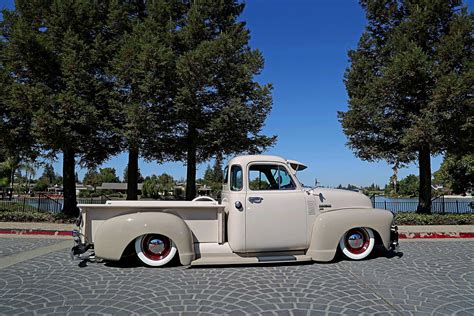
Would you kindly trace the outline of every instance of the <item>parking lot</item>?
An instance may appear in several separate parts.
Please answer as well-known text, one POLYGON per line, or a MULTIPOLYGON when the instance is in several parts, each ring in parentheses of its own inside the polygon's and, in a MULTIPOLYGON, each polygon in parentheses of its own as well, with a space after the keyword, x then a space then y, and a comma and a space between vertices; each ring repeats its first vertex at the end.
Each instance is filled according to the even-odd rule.
POLYGON ((342 261, 326 264, 321 263, 198 268, 189 268, 177 266, 161 269, 144 267, 135 263, 119 264, 89 263, 85 266, 79 265, 79 261, 71 261, 64 239, 0 237, 0 277, 0 314, 12 315, 53 314, 184 314, 230 314, 234 315, 253 314, 279 315, 334 314, 379 314, 396 315, 447 314, 474 315, 474 240, 401 241, 401 257, 380 257, 360 262, 342 261))

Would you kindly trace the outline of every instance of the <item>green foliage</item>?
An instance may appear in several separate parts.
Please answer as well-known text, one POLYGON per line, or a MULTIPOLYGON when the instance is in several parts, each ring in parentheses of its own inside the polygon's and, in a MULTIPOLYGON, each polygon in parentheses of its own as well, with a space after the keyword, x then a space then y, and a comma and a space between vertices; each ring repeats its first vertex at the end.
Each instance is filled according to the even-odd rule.
POLYGON ((173 193, 175 184, 174 180, 172 176, 164 173, 159 176, 153 175, 150 177, 146 177, 143 183, 142 192, 142 197, 147 198, 160 199, 167 196, 175 194, 173 193))
POLYGON ((398 193, 403 196, 407 196, 414 197, 418 195, 419 181, 419 177, 411 174, 404 178, 398 182, 398 193))
POLYGON ((172 132, 170 123, 172 94, 174 90, 173 84, 174 80, 175 54, 172 41, 177 24, 176 20, 179 16, 179 7, 175 1, 149 1, 143 7, 122 5, 116 8, 115 12, 122 26, 115 31, 122 34, 111 65, 109 75, 114 86, 114 110, 120 113, 122 144, 122 148, 129 151, 129 163, 126 169, 130 168, 131 175, 124 176, 128 184, 127 198, 135 200, 137 191, 137 183, 144 180, 139 178, 138 162, 139 156, 160 161, 166 158, 173 147, 164 141, 172 132))
POLYGON ((356 186, 351 184, 349 184, 346 186, 342 186, 342 184, 339 184, 337 187, 337 189, 352 190, 357 190, 360 189, 356 186))
POLYGON ((69 217, 62 213, 55 214, 46 212, 42 212, 34 210, 18 210, 6 209, 0 206, 0 221, 5 222, 40 222, 63 223, 74 223, 76 218, 74 217, 69 217))
POLYGON ((474 225, 474 214, 427 214, 405 213, 397 213, 395 217, 395 224, 398 225, 474 225))
POLYGON ((204 178, 202 180, 202 184, 206 185, 207 187, 211 188, 211 195, 218 198, 220 197, 224 175, 223 174, 222 165, 220 157, 215 159, 214 167, 213 165, 212 169, 209 164, 204 174, 204 178))
POLYGON ((349 96, 349 110, 338 114, 349 146, 360 159, 372 161, 381 159, 398 166, 418 160, 420 169, 420 201, 425 211, 429 209, 431 185, 429 156, 456 147, 465 152, 472 151, 473 112, 471 90, 474 83, 473 68, 473 13, 469 13, 460 1, 435 0, 422 2, 403 0, 392 1, 362 0, 362 4, 369 24, 359 40, 358 49, 349 51, 350 66, 345 73, 345 83, 349 96))
POLYGON ((374 183, 372 183, 369 187, 365 187, 363 190, 363 193, 366 195, 371 196, 374 194, 379 194, 383 193, 383 191, 380 187, 380 186, 374 183))
POLYGON ((96 188, 105 182, 112 183, 118 183, 120 182, 115 170, 116 169, 107 167, 108 168, 100 168, 98 173, 95 168, 90 168, 86 173, 83 180, 83 184, 86 185, 90 185, 96 188))
POLYGON ((165 173, 164 173, 158 177, 158 182, 159 190, 163 195, 167 195, 169 192, 173 192, 174 186, 174 180, 172 176, 165 173))
MULTIPOLYGON (((187 188, 194 190, 196 164, 217 155, 250 152, 260 152, 275 142, 276 137, 262 135, 261 131, 272 104, 271 86, 258 83, 253 79, 263 68, 263 55, 249 46, 250 35, 243 22, 237 20, 245 5, 233 0, 216 2, 211 0, 193 1, 111 1, 93 2, 68 0, 36 3, 24 0, 17 0, 14 11, 4 10, 0 26, 4 39, 0 44, 0 132, 9 136, 1 139, 0 148, 14 149, 17 160, 37 155, 39 151, 51 157, 63 153, 63 182, 66 212, 75 213, 75 162, 88 166, 96 166, 112 155, 125 149, 129 151, 131 163, 130 190, 136 186, 134 176, 139 157, 161 161, 172 158, 185 161, 188 167, 187 188)), ((186 197, 193 197, 191 191, 186 197)))
POLYGON ((142 197, 145 198, 149 198, 158 199, 160 196, 159 186, 158 182, 158 178, 155 174, 150 177, 146 177, 145 181, 143 182, 142 191, 142 197))
POLYGON ((96 188, 96 187, 101 185, 103 181, 102 182, 102 178, 95 168, 90 168, 86 173, 84 176, 83 183, 85 185, 90 185, 96 188))
POLYGON ((461 156, 448 154, 445 157, 443 162, 438 171, 434 173, 434 182, 443 186, 449 189, 456 194, 465 194, 468 190, 472 190, 474 186, 474 154, 468 154, 461 156))
POLYGON ((53 166, 50 164, 45 164, 41 178, 42 178, 49 184, 55 184, 56 179, 56 175, 53 166))
POLYGON ((42 177, 34 184, 33 189, 33 191, 37 191, 42 192, 47 191, 48 188, 50 184, 47 180, 47 179, 42 177))
POLYGON ((54 222, 54 218, 52 214, 48 213, 39 212, 33 211, 34 212, 22 211, 18 211, 0 210, 0 221, 11 222, 54 222))
MULTIPOLYGON (((59 152, 64 154, 63 164, 64 210, 70 214, 76 213, 75 198, 74 164, 76 156, 83 164, 98 164, 118 151, 119 140, 114 130, 114 118, 111 114, 109 105, 111 88, 106 73, 110 56, 109 45, 113 40, 114 36, 107 24, 108 3, 76 1, 71 0, 35 3, 23 0, 17 0, 14 11, 4 10, 1 24, 3 39, 1 49, 1 69, 7 83, 2 89, 8 88, 7 109, 1 116, 9 118, 1 123, 15 122, 16 117, 11 113, 18 113, 23 122, 18 127, 28 126, 30 130, 24 131, 25 137, 32 137, 49 156, 56 156, 59 152)), ((14 136, 10 138, 22 146, 31 147, 31 141, 14 136)), ((23 131, 15 134, 20 135, 23 131)))
POLYGON ((176 61, 176 93, 174 105, 176 110, 177 123, 176 158, 186 162, 188 170, 187 174, 186 199, 194 198, 196 163, 205 161, 218 154, 224 155, 245 152, 258 153, 275 142, 276 136, 268 137, 261 134, 265 119, 272 107, 271 85, 263 85, 253 80, 255 75, 261 72, 264 63, 262 54, 257 50, 252 50, 249 45, 250 36, 244 22, 237 20, 245 5, 234 1, 220 1, 203 0, 190 2, 189 10, 183 19, 178 38, 178 47, 180 47, 176 61))
POLYGON ((101 168, 99 169, 99 173, 102 182, 114 183, 118 183, 120 182, 118 176, 116 175, 116 171, 114 168, 110 168, 108 167, 106 168, 101 168))

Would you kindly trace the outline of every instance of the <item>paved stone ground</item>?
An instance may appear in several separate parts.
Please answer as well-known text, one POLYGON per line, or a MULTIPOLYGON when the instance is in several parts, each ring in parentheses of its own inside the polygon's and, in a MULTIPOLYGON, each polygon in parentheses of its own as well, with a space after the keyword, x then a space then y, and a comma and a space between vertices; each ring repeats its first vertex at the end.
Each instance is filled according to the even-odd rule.
MULTIPOLYGON (((443 315, 447 314, 474 315, 474 279, 473 258, 474 240, 457 241, 402 241, 400 250, 404 256, 391 258, 381 257, 360 262, 343 261, 327 264, 300 264, 199 268, 172 267, 159 269, 143 267, 139 265, 114 265, 99 263, 91 263, 82 268, 70 260, 66 250, 38 257, 0 270, 0 314, 12 315, 61 314, 142 314, 229 314, 233 315, 254 314, 274 315, 343 314, 405 315, 416 314, 443 315)), ((0 249, 4 249, 9 239, 0 238, 0 249)))
POLYGON ((0 257, 8 256, 30 250, 55 244, 64 241, 64 239, 39 238, 32 238, 10 237, 0 237, 0 257))

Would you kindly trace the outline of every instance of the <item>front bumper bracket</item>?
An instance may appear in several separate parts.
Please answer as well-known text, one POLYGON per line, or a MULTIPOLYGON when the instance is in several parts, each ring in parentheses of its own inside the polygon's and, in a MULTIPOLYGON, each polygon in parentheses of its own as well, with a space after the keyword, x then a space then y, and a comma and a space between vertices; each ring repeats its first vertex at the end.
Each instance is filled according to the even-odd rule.
POLYGON ((391 225, 390 234, 390 249, 396 251, 398 251, 399 245, 399 239, 398 226, 394 225, 391 225))

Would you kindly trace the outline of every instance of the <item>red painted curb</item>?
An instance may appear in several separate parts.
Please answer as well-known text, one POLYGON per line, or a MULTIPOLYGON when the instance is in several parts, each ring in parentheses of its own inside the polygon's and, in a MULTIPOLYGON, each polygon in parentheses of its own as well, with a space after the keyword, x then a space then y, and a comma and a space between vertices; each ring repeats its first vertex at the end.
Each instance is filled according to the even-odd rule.
POLYGON ((416 232, 414 233, 399 233, 399 239, 441 239, 470 238, 474 238, 474 233, 468 232, 433 232, 416 232))
POLYGON ((62 236, 72 236, 72 232, 71 231, 51 230, 29 229, 0 229, 0 234, 21 235, 31 235, 62 236))

